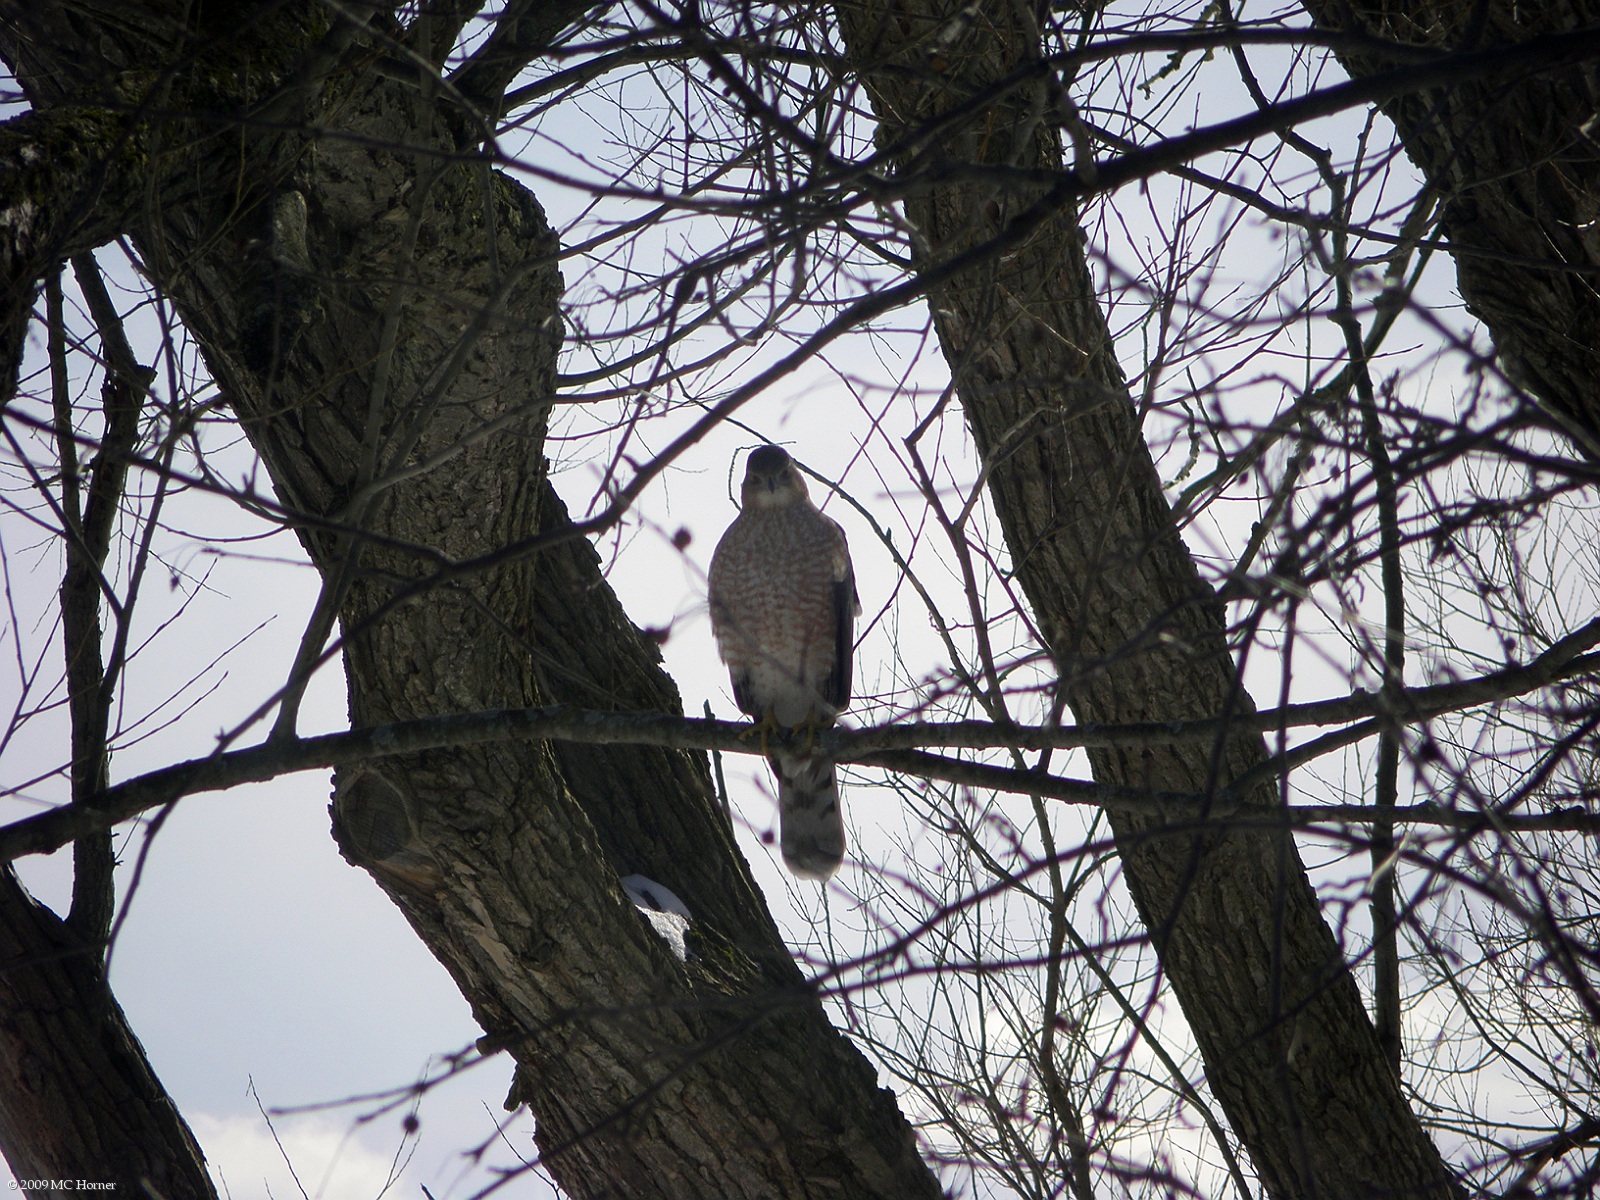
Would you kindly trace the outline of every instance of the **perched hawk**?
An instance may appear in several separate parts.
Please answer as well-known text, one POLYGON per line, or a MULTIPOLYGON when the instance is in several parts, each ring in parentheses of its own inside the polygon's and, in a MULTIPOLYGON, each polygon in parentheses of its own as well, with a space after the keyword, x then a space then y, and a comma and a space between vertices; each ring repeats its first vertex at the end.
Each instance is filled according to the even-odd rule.
POLYGON ((750 452, 742 488, 742 511, 725 533, 713 555, 709 579, 710 612, 720 658, 729 666, 736 703, 766 731, 806 729, 807 737, 771 749, 768 760, 778 778, 782 852, 789 869, 799 877, 827 880, 843 861, 845 838, 834 763, 810 746, 810 736, 831 725, 850 700, 854 619, 860 610, 844 531, 810 501, 804 481, 787 452, 769 444, 750 452))

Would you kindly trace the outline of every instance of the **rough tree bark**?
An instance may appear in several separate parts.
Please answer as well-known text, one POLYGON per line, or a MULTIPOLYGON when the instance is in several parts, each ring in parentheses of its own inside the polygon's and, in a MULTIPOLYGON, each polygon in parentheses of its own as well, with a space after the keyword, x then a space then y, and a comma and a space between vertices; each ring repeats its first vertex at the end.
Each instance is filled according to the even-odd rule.
MULTIPOLYGON (((474 122, 431 71, 456 33, 442 18, 404 34, 380 16, 364 27, 328 22, 323 4, 276 4, 191 25, 187 3, 4 5, 0 47, 41 113, 81 104, 134 112, 161 149, 139 181, 140 212, 126 225, 152 278, 176 304, 271 473, 280 499, 306 516, 300 534, 339 609, 353 724, 569 698, 624 709, 676 709, 680 702, 648 643, 619 611, 589 547, 577 542, 470 571, 448 570, 565 522, 545 480, 541 447, 560 326, 553 240, 532 195, 470 157, 474 122)), ((344 852, 372 872, 460 985, 491 1040, 510 1049, 548 1167, 572 1196, 937 1197, 938 1189, 889 1093, 876 1088, 874 1069, 834 1030, 793 966, 714 801, 702 755, 507 745, 418 756, 339 779, 334 820, 344 852), (616 881, 634 871, 670 886, 694 912, 690 961, 681 964, 636 913, 616 881)), ((533 53, 537 22, 521 22, 471 81, 510 79, 507 55, 533 53)), ((63 1076, 64 1104, 92 1113, 104 1080, 63 1076)), ((87 1136, 52 1161, 56 1177, 86 1176, 87 1136)), ((19 981, 50 977, 52 963, 13 964, 19 981)), ((7 1157, 31 1163, 28 1147, 6 1143, 7 1157)), ((30 294, 36 277, 6 281, 30 294)))
POLYGON ((26 895, 8 864, 0 874, 0 1148, 17 1180, 65 1180, 117 1185, 117 1193, 145 1200, 147 1182, 163 1200, 215 1200, 200 1148, 145 1059, 144 1052, 109 991, 97 952, 89 952, 61 919, 26 895))
MULTIPOLYGON (((925 131, 1000 79, 1040 57, 1039 33, 1025 5, 905 0, 896 4, 839 5, 836 12, 881 124, 879 147, 896 154, 918 267, 928 271, 973 252, 975 264, 931 292, 935 326, 982 460, 1014 568, 1055 660, 1067 701, 1080 722, 1172 721, 1253 712, 1226 645, 1224 612, 1179 537, 1099 308, 1074 207, 1063 205, 1002 253, 981 253, 1016 221, 1034 222, 1047 188, 1001 183, 1005 168, 1063 170, 1060 93, 1045 75, 929 135, 925 131)), ((1451 1197, 1457 1185, 1398 1087, 1290 836, 1239 831, 1219 812, 1204 829, 1111 813, 1125 878, 1205 1059, 1206 1078, 1271 1194, 1276 1197, 1451 1197)), ((1262 736, 1250 732, 1204 747, 1089 752, 1098 782, 1212 793, 1266 759, 1262 736)), ((1278 800, 1268 783, 1250 801, 1269 810, 1278 800)))
MULTIPOLYGON (((1545 404, 1584 455, 1600 459, 1600 311, 1600 76, 1589 63, 1558 70, 1478 79, 1398 97, 1382 107, 1399 132, 1404 148, 1442 198, 1442 231, 1457 268, 1459 290, 1470 311, 1487 325, 1507 375, 1545 404)), ((1350 4, 1344 0, 1303 0, 1304 7, 1321 26, 1349 29, 1408 45, 1464 50, 1519 43, 1537 36, 1600 28, 1600 8, 1589 2, 1524 5, 1503 0, 1480 3, 1421 0, 1350 4)), ((1378 72, 1387 64, 1347 52, 1340 60, 1354 78, 1378 72)))
POLYGON ((83 109, 67 105, 49 113, 30 113, 0 125, 0 233, 0 277, 25 283, 0 295, 0 380, 6 381, 7 395, 17 377, 24 333, 32 312, 37 281, 71 256, 105 243, 126 228, 136 203, 144 158, 136 124, 102 108, 83 109))

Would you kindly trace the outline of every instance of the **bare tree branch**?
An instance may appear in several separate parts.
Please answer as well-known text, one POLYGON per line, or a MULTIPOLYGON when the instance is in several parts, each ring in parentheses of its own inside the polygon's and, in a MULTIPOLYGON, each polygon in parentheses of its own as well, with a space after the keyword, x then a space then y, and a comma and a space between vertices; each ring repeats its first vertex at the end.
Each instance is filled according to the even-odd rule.
MULTIPOLYGON (((860 730, 840 728, 808 734, 830 757, 925 778, 1100 806, 1112 811, 1165 815, 1196 814, 1213 802, 1220 816, 1234 821, 1242 795, 1261 781, 1254 772, 1212 796, 1107 785, 921 753, 911 747, 1053 749, 1203 744, 1242 730, 1351 722, 1378 713, 1382 718, 1343 732, 1339 745, 1471 707, 1520 697, 1556 681, 1586 676, 1600 667, 1600 656, 1576 652, 1600 640, 1599 619, 1529 664, 1467 681, 1406 690, 1394 696, 1370 693, 1222 719, 1123 726, 1022 726, 991 722, 907 723, 860 730)), ((658 713, 622 713, 557 706, 433 717, 308 738, 284 739, 181 763, 114 785, 96 797, 93 809, 59 808, 0 827, 0 861, 52 851, 89 831, 101 830, 189 795, 221 790, 301 771, 343 766, 434 749, 523 740, 550 740, 592 745, 642 745, 760 756, 762 748, 747 724, 658 713)), ((1364 805, 1299 805, 1286 809, 1282 818, 1295 828, 1320 823, 1381 821, 1382 810, 1364 805)), ((1470 829, 1483 827, 1484 814, 1424 804, 1395 808, 1395 823, 1470 829)), ((1567 809, 1543 815, 1497 815, 1507 828, 1600 831, 1600 814, 1567 809)))

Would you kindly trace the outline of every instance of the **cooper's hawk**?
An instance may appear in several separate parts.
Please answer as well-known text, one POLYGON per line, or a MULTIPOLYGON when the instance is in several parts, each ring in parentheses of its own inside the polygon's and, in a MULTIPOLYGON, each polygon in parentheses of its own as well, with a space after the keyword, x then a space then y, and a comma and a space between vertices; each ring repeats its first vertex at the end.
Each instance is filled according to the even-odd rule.
POLYGON ((735 699, 741 709, 770 732, 806 730, 770 750, 768 760, 778 778, 782 853, 791 871, 799 877, 826 880, 843 860, 845 837, 834 764, 810 744, 816 731, 830 726, 850 700, 854 619, 860 610, 844 531, 811 502, 803 479, 786 451, 768 444, 750 452, 742 488, 742 510, 714 551, 709 578, 710 612, 720 658, 729 665, 735 699))

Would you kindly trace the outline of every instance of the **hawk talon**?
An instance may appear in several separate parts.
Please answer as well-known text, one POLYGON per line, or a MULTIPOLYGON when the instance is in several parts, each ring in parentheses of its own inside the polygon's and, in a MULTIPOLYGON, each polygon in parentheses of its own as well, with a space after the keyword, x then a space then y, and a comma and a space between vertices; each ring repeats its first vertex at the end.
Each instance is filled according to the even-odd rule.
POLYGON ((819 719, 814 709, 809 712, 806 720, 802 727, 806 733, 806 741, 804 753, 809 755, 815 750, 817 735, 819 728, 819 719))
POLYGON ((770 757, 769 744, 769 738, 773 735, 782 733, 782 728, 776 721, 773 711, 769 707, 761 720, 752 724, 750 728, 740 735, 741 740, 747 740, 753 736, 759 735, 761 743, 761 752, 764 757, 770 757))

